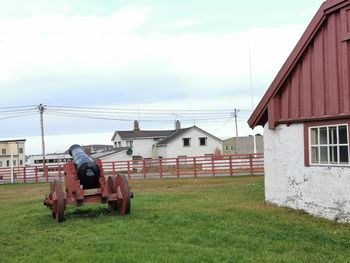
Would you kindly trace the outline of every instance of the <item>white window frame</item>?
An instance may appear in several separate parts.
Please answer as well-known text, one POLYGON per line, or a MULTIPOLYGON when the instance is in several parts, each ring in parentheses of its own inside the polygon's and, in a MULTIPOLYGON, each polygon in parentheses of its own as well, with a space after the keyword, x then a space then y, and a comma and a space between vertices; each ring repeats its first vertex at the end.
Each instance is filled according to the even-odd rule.
POLYGON ((126 143, 126 147, 133 148, 133 140, 127 140, 126 143))
POLYGON ((206 147, 207 145, 207 137, 200 137, 198 138, 199 144, 199 146, 202 147, 206 147), (204 139, 205 143, 204 145, 201 145, 201 139, 204 139))
POLYGON ((340 124, 318 125, 308 127, 308 141, 309 161, 309 165, 312 166, 333 166, 337 167, 346 166, 350 166, 350 153, 349 132, 349 127, 347 123, 340 123, 340 124), (337 127, 337 138, 339 143, 339 126, 346 126, 347 130, 347 144, 339 144, 341 143, 331 144, 329 142, 329 128, 332 127, 337 127), (347 146, 348 148, 348 163, 340 163, 340 146, 347 146), (330 163, 330 157, 329 150, 331 146, 334 147, 336 146, 337 148, 338 163, 330 163), (320 144, 320 129, 323 128, 327 128, 327 144, 320 144), (321 146, 323 147, 327 147, 327 157, 328 163, 321 163, 321 149, 320 151, 321 146), (318 147, 318 158, 319 162, 317 163, 313 163, 312 160, 312 147, 318 147), (312 129, 314 129, 317 128, 318 130, 318 144, 312 144, 312 129))
POLYGON ((182 138, 182 143, 183 147, 187 148, 190 147, 191 147, 191 138, 182 138), (185 140, 188 140, 189 144, 190 145, 185 145, 185 140))

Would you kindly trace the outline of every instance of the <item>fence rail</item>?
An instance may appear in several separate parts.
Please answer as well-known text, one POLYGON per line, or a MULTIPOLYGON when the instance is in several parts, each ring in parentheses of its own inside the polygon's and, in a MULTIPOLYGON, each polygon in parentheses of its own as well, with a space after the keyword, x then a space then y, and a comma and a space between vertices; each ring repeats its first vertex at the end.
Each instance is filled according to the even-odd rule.
MULTIPOLYGON (((145 178, 143 179, 158 178, 172 178, 222 176, 247 175, 251 176, 264 174, 264 155, 260 154, 230 155, 224 155, 219 157, 213 156, 187 157, 156 159, 149 159, 126 161, 102 162, 103 171, 106 176, 113 175, 120 173, 124 174, 130 179, 145 178)), ((45 167, 41 166, 3 167, 0 168, 0 183, 16 183, 39 182, 48 182, 57 179, 64 179, 64 165, 46 165, 45 167)))

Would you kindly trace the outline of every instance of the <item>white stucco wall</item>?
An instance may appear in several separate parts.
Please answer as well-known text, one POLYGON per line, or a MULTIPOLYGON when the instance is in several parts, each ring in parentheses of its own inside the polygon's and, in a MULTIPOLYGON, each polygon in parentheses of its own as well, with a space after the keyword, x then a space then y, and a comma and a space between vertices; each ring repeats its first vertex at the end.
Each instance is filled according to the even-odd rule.
POLYGON ((275 130, 269 130, 266 124, 264 131, 265 183, 265 197, 266 201, 282 206, 303 210, 314 215, 343 222, 350 222, 350 167, 305 167, 304 162, 304 133, 303 124, 293 124, 288 127, 285 125, 278 125, 275 130))
POLYGON ((213 154, 216 148, 222 149, 222 143, 216 140, 204 133, 197 129, 191 129, 180 137, 175 140, 171 142, 167 145, 166 150, 161 149, 162 147, 158 147, 158 155, 164 158, 173 158, 185 155, 189 157, 196 156, 203 156, 206 154, 213 154), (207 137, 207 146, 199 146, 199 137, 207 137), (191 147, 184 147, 182 138, 191 138, 191 147))

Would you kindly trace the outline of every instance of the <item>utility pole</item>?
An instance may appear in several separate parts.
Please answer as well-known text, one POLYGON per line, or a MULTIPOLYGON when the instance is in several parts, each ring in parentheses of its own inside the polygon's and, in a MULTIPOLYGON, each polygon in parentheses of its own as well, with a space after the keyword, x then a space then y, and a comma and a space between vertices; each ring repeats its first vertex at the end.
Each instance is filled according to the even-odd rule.
MULTIPOLYGON (((252 111, 254 111, 254 100, 253 85, 252 68, 251 55, 251 51, 250 46, 248 46, 249 52, 249 66, 250 80, 251 98, 251 103, 252 111)), ((253 150, 254 154, 257 153, 257 149, 256 136, 254 129, 252 129, 253 131, 253 150)))
POLYGON ((45 157, 45 150, 44 133, 44 129, 43 118, 43 114, 45 110, 45 106, 42 104, 41 103, 38 107, 38 108, 40 115, 41 132, 42 142, 42 152, 43 168, 45 172, 45 166, 46 162, 45 157))
POLYGON ((238 131, 237 118, 239 110, 235 109, 234 108, 233 116, 235 120, 235 124, 236 138, 238 137, 238 131))

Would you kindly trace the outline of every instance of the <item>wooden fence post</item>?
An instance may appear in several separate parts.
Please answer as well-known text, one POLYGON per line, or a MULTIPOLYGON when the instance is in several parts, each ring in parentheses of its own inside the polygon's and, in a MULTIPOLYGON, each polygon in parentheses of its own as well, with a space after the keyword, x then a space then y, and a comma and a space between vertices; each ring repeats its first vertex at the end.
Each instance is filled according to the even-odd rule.
POLYGON ((47 167, 45 164, 43 167, 44 176, 46 177, 46 182, 48 182, 48 172, 47 167))
POLYGON ((112 164, 112 168, 113 176, 115 176, 116 175, 115 170, 115 163, 113 160, 112 164))
POLYGON ((130 179, 131 178, 130 167, 130 161, 127 161, 127 168, 128 178, 130 179))
POLYGON ((252 156, 253 155, 249 154, 249 158, 250 170, 250 176, 253 176, 253 167, 252 156))
POLYGON ((145 161, 143 158, 142 163, 142 167, 144 179, 148 178, 146 176, 146 168, 145 161))
POLYGON ((193 157, 193 169, 195 179, 197 176, 197 172, 196 161, 196 157, 193 157))
POLYGON ((59 177, 59 179, 60 181, 62 176, 61 171, 62 173, 61 165, 58 165, 59 177))
POLYGON ((214 157, 213 155, 211 159, 212 169, 212 176, 215 176, 215 166, 214 161, 214 157))
POLYGON ((179 165, 179 158, 177 158, 176 161, 176 166, 177 178, 181 177, 180 176, 179 165))
POLYGON ((229 155, 229 162, 230 172, 230 176, 233 176, 233 170, 232 159, 232 155, 229 155))
POLYGON ((38 180, 38 169, 36 165, 34 171, 35 169, 35 181, 37 184, 38 180))
POLYGON ((160 178, 163 178, 163 173, 162 160, 163 159, 159 158, 160 172, 160 178))
POLYGON ((26 168, 24 165, 23 169, 24 183, 26 183, 26 168))

